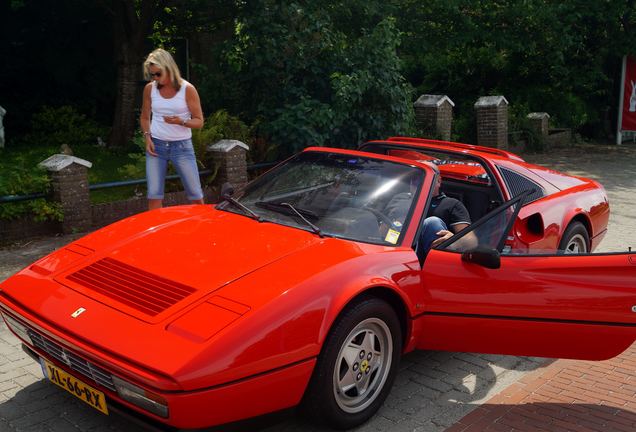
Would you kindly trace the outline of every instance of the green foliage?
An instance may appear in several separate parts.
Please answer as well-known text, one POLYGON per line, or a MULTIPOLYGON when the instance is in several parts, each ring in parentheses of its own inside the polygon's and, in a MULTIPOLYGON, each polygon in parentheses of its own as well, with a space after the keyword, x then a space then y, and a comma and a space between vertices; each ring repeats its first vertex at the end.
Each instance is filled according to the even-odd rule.
POLYGON ((145 177, 145 139, 141 131, 142 130, 137 130, 133 138, 133 143, 132 152, 128 153, 128 158, 130 162, 123 165, 117 168, 117 171, 121 179, 140 179, 145 177))
POLYGON ((30 215, 35 222, 54 221, 61 221, 64 219, 63 212, 59 204, 40 198, 33 200, 22 202, 0 204, 0 220, 11 220, 20 218, 26 215, 30 215))
MULTIPOLYGON (((458 107, 470 107, 479 96, 502 94, 514 105, 525 105, 532 111, 547 111, 559 125, 576 129, 586 126, 590 130, 603 131, 602 113, 614 108, 618 97, 615 82, 619 75, 618 68, 626 47, 634 45, 635 3, 629 0, 621 1, 575 0, 562 3, 545 0, 463 0, 422 2, 413 0, 392 2, 399 11, 398 26, 404 33, 401 55, 405 62, 405 75, 420 93, 448 94, 458 107)), ((465 111, 459 114, 465 124, 470 113, 465 111)), ((475 138, 462 132, 462 140, 468 141, 475 138)))
POLYGON ((19 144, 29 146, 52 146, 59 148, 62 144, 66 144, 72 147, 95 143, 98 137, 104 137, 108 135, 108 130, 100 126, 96 122, 77 112, 75 108, 68 106, 55 107, 44 106, 42 109, 34 114, 31 119, 31 127, 30 132, 25 135, 19 144))
MULTIPOLYGON (((622 55, 636 43, 636 3, 632 0, 571 0, 563 3, 546 0, 335 0, 330 2, 259 0, 212 0, 109 2, 82 2, 78 0, 35 2, 13 0, 0 4, 0 23, 8 40, 0 46, 0 58, 10 59, 0 71, 0 93, 3 97, 8 146, 25 145, 94 143, 97 136, 109 135, 92 121, 110 125, 118 98, 134 98, 114 91, 120 65, 142 60, 143 40, 167 47, 175 56, 184 73, 188 59, 193 83, 198 87, 205 113, 224 108, 248 124, 258 123, 258 138, 253 138, 253 161, 264 155, 284 155, 308 145, 353 146, 366 139, 414 131, 410 104, 419 93, 447 94, 456 102, 454 139, 475 141, 473 103, 480 95, 503 94, 514 105, 526 106, 531 111, 548 111, 556 124, 599 136, 610 132, 606 125, 615 113, 622 55), (30 116, 44 105, 76 107, 43 110, 36 124, 29 124, 30 116), (32 89, 28 97, 14 89, 32 89), (149 22, 147 34, 138 34, 149 22)), ((126 77, 127 83, 141 78, 130 71, 126 77)), ((117 116, 133 115, 128 107, 117 116)))
POLYGON ((527 114, 533 111, 525 104, 517 104, 509 107, 509 131, 514 133, 509 139, 511 146, 525 144, 525 150, 532 152, 540 152, 544 151, 546 143, 543 141, 543 137, 532 127, 531 121, 527 118, 527 114))
POLYGON ((331 82, 334 93, 333 103, 335 114, 341 116, 338 122, 338 131, 333 140, 336 145, 355 145, 372 138, 383 138, 389 135, 408 134, 414 129, 414 115, 410 102, 412 98, 412 88, 404 79, 401 73, 401 64, 397 55, 399 43, 399 35, 393 18, 381 20, 371 31, 364 30, 356 45, 352 46, 346 58, 349 62, 347 73, 334 73, 331 77, 331 82))
MULTIPOLYGON (((22 146, 16 148, 0 149, 0 196, 11 195, 24 195, 46 193, 50 191, 50 187, 47 172, 37 167, 38 163, 54 154, 59 153, 59 148, 52 146, 22 146)), ((115 151, 94 145, 78 145, 73 147, 74 155, 93 163, 92 168, 88 170, 89 183, 92 184, 110 181, 143 178, 145 174, 143 153, 132 148, 130 153, 115 151), (124 167, 133 165, 137 161, 141 161, 141 176, 137 170, 127 174, 124 167)), ((61 220, 62 216, 61 210, 57 204, 43 199, 0 204, 0 219, 12 219, 20 217, 30 217, 36 220, 61 220)), ((91 201, 96 202, 108 202, 118 199, 130 198, 135 192, 134 188, 117 188, 100 190, 91 192, 91 201)))
POLYGON ((239 86, 244 89, 243 108, 249 118, 262 118, 262 132, 281 147, 281 153, 287 154, 311 145, 326 145, 352 147, 367 139, 405 132, 412 127, 410 87, 400 74, 400 64, 397 54, 399 35, 393 19, 382 17, 380 2, 332 2, 327 6, 315 2, 301 1, 285 4, 271 0, 254 0, 243 11, 240 30, 232 57, 236 69, 239 86), (344 10, 351 14, 348 26, 341 26, 344 10))
POLYGON ((219 110, 208 117, 205 121, 202 129, 193 130, 192 137, 195 153, 200 164, 205 160, 206 145, 213 144, 222 139, 232 139, 241 141, 249 145, 251 141, 252 132, 248 126, 237 117, 230 115, 226 110, 219 110))
MULTIPOLYGON (((1 151, 0 156, 0 169, 3 174, 0 178, 0 196, 11 195, 24 195, 44 192, 49 189, 49 181, 45 170, 28 169, 32 158, 32 152, 5 159, 8 151, 1 151)), ((47 202, 44 198, 35 200, 0 204, 0 219, 15 219, 30 214, 34 221, 54 220, 61 221, 63 216, 58 204, 47 202)))

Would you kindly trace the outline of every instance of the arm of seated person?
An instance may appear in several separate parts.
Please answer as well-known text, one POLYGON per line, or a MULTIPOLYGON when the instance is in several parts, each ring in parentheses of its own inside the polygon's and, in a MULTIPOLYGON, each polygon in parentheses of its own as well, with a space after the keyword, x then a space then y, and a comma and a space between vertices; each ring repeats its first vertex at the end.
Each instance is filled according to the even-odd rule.
MULTIPOLYGON (((459 224, 452 225, 449 230, 442 230, 438 232, 439 238, 438 238, 432 242, 431 247, 435 247, 451 237, 470 225, 466 223, 457 223, 459 224)), ((462 242, 463 248, 468 249, 476 247, 478 244, 477 238, 472 231, 457 242, 462 242)))

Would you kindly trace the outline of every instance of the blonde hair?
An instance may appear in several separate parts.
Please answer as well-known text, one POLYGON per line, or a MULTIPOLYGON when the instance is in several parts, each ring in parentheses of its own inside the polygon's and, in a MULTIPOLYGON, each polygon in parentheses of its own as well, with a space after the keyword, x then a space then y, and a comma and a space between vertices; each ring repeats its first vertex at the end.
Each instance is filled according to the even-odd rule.
POLYGON ((150 82, 151 78, 149 66, 153 65, 159 68, 164 73, 168 73, 172 79, 172 83, 175 89, 179 90, 181 85, 182 80, 180 72, 178 67, 171 54, 167 51, 161 48, 157 48, 149 54, 143 64, 144 78, 150 82))

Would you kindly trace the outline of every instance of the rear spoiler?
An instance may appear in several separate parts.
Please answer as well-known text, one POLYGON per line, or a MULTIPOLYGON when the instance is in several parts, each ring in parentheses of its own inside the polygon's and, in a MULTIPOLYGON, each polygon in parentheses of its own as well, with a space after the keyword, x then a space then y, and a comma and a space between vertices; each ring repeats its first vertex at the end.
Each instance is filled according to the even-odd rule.
MULTIPOLYGON (((420 138, 408 137, 390 137, 384 141, 399 143, 398 142, 416 144, 428 144, 455 149, 472 150, 497 155, 505 158, 522 162, 526 162, 521 157, 513 153, 504 150, 481 146, 475 145, 444 141, 420 138)), ((380 142, 383 140, 378 140, 376 142, 380 142)))

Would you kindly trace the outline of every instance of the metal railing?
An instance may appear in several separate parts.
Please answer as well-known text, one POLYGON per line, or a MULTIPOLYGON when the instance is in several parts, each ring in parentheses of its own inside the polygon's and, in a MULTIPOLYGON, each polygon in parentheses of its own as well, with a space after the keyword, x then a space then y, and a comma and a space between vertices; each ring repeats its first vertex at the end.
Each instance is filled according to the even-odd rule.
MULTIPOLYGON (((98 183, 89 185, 89 190, 95 190, 127 186, 143 184, 147 182, 146 178, 141 179, 127 180, 98 183)), ((20 195, 12 195, 0 196, 0 203, 13 203, 32 200, 42 198, 46 198, 51 195, 48 193, 32 193, 34 194, 20 195)), ((260 163, 247 166, 247 172, 272 167, 280 162, 268 162, 266 163, 260 163)), ((208 175, 212 173, 212 170, 207 169, 199 172, 200 176, 208 175)), ((166 180, 172 180, 180 178, 177 174, 166 176, 166 180)))

